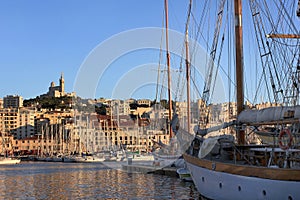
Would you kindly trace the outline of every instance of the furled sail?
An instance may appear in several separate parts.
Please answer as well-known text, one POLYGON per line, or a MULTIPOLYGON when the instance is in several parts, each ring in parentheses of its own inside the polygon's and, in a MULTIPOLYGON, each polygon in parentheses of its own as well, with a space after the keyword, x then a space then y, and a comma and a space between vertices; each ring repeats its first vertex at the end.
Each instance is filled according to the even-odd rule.
POLYGON ((282 106, 280 107, 270 107, 258 110, 245 110, 240 113, 237 119, 237 122, 241 124, 250 124, 261 123, 274 122, 286 120, 291 119, 300 119, 300 106, 282 106))

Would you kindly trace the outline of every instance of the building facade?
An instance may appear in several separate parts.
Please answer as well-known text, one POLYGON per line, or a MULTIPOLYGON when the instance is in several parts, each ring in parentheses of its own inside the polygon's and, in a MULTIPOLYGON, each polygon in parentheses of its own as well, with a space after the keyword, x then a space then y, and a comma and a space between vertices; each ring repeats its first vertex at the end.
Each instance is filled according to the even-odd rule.
POLYGON ((21 96, 15 95, 7 95, 7 96, 3 98, 3 107, 6 108, 18 108, 23 107, 23 98, 21 96))

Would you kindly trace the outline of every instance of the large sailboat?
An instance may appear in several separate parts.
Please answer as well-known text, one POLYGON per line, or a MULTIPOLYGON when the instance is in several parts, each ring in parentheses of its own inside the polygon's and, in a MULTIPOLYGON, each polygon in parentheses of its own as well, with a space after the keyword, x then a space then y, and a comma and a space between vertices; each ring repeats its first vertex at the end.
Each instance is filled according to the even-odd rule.
POLYGON ((264 70, 270 72, 268 78, 271 90, 273 89, 276 106, 271 105, 264 109, 248 108, 244 105, 244 77, 242 21, 242 0, 234 0, 235 30, 235 54, 237 113, 236 119, 215 127, 199 127, 190 149, 183 156, 198 191, 205 197, 211 199, 300 199, 300 156, 299 139, 300 125, 299 86, 300 78, 299 74, 300 68, 299 53, 300 45, 299 27, 293 27, 293 23, 289 24, 290 28, 294 29, 294 33, 284 34, 277 32, 276 27, 283 21, 273 21, 273 29, 264 36, 264 27, 260 27, 261 15, 266 15, 271 22, 271 14, 275 14, 288 21, 293 19, 289 16, 292 12, 296 17, 296 9, 291 12, 291 7, 287 8, 284 1, 264 1, 260 4, 255 0, 248 0, 255 28, 258 33, 259 52, 261 57, 264 70), (286 56, 292 51, 280 52, 275 59, 270 52, 271 44, 268 40, 274 39, 280 45, 289 45, 295 50, 293 59, 285 72, 276 75, 276 68, 271 64, 281 56, 285 62, 290 57, 286 56), (263 132, 273 139, 273 144, 250 143, 245 139, 256 132, 263 132), (260 5, 270 6, 271 3, 275 3, 275 7, 282 11, 279 12, 259 12, 260 5), (210 132, 228 128, 231 133, 208 137, 210 132), (276 82, 276 76, 291 77, 285 79, 286 84, 280 84, 276 82), (287 85, 295 88, 288 91, 279 87, 287 85), (287 42, 280 42, 294 40, 293 45, 287 42), (274 38, 285 38, 285 40, 278 40, 274 38), (266 35, 268 39, 263 39, 266 35), (273 78, 270 74, 275 74, 273 78), (280 99, 280 95, 285 96, 280 99))

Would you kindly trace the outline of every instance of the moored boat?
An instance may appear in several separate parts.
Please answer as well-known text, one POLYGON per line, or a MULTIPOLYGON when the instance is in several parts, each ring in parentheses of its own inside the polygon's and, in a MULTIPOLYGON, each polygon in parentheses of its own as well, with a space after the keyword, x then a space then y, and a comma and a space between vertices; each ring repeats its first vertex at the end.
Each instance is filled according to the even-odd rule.
MULTIPOLYGON (((295 94, 289 90, 284 88, 280 89, 281 84, 276 82, 272 79, 266 84, 271 84, 276 105, 265 109, 257 108, 248 108, 244 103, 244 94, 243 85, 244 85, 242 21, 242 4, 241 0, 234 0, 235 20, 235 44, 236 82, 237 114, 235 120, 225 124, 212 128, 200 127, 196 132, 197 135, 194 140, 190 149, 183 156, 189 170, 192 178, 199 192, 205 197, 211 199, 300 199, 300 159, 299 136, 300 125, 299 120, 299 89, 295 94), (249 135, 266 129, 267 125, 270 135, 272 139, 269 144, 261 144, 260 142, 252 143, 246 140, 249 135), (219 131, 217 136, 209 136, 211 131, 219 131), (222 129, 226 129, 225 134, 220 134, 222 129), (279 98, 283 103, 278 104, 279 98), (281 99, 278 96, 282 95, 281 99)), ((257 40, 263 67, 268 66, 270 75, 276 71, 271 52, 270 42, 265 39, 264 28, 258 25, 262 22, 260 9, 261 4, 255 0, 249 0, 250 9, 254 20, 256 31, 261 32, 257 36, 257 40)), ((287 47, 296 49, 295 53, 290 49, 286 51, 286 54, 276 54, 285 57, 283 58, 288 64, 291 74, 284 74, 288 77, 299 77, 300 64, 299 51, 299 41, 300 37, 298 29, 295 34, 277 34, 277 27, 273 27, 270 31, 276 33, 267 35, 271 39, 276 37, 290 39, 296 39, 295 45, 287 47), (288 53, 292 53, 292 60, 288 62, 288 53)), ((286 11, 286 5, 291 5, 296 2, 281 2, 276 4, 277 8, 280 8, 279 13, 283 12, 287 15, 291 14, 286 11)), ((298 87, 300 78, 298 78, 293 81, 292 85, 287 81, 285 86, 298 87)), ((288 17, 281 21, 281 25, 286 22, 291 24, 292 17, 288 17)), ((270 20, 271 14, 281 15, 276 12, 269 10, 268 16, 270 20)), ((278 39, 277 44, 289 46, 287 40, 282 44, 278 39)), ((220 13, 224 13, 222 8, 218 15, 219 19, 221 18, 220 13)), ((284 64, 282 68, 288 66, 284 64)), ((280 60, 279 56, 276 60, 280 60)))
POLYGON ((22 161, 19 159, 18 159, 7 157, 4 157, 0 158, 0 165, 9 165, 14 164, 18 164, 22 161))
POLYGON ((180 179, 184 181, 192 181, 191 175, 189 170, 185 167, 183 168, 178 168, 177 171, 176 171, 179 176, 180 179))

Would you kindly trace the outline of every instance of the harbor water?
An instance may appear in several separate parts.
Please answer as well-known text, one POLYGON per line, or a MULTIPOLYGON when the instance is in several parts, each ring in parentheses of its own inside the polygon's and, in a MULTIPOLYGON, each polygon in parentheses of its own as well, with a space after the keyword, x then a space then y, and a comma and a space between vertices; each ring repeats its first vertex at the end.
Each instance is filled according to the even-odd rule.
POLYGON ((154 174, 130 173, 125 172, 100 163, 58 163, 36 162, 22 162, 20 165, 0 166, 0 199, 199 199, 200 196, 192 183, 182 181, 178 178, 154 174))

